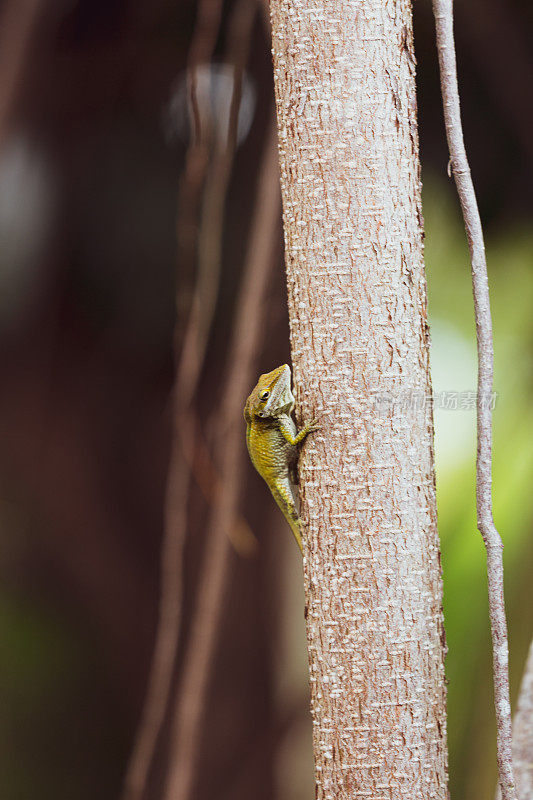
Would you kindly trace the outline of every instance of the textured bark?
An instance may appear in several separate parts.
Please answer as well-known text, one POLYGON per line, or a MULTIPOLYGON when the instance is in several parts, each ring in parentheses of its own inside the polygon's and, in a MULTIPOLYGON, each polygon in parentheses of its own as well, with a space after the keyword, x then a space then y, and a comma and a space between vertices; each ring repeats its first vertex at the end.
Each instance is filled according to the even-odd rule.
POLYGON ((429 338, 427 328, 411 12, 409 0, 339 0, 309 4, 304 0, 272 0, 271 7, 292 352, 298 406, 303 418, 322 417, 323 428, 304 446, 300 463, 302 516, 306 533, 304 568, 317 797, 331 799, 447 798, 443 625, 432 447, 433 430, 428 365, 429 338))

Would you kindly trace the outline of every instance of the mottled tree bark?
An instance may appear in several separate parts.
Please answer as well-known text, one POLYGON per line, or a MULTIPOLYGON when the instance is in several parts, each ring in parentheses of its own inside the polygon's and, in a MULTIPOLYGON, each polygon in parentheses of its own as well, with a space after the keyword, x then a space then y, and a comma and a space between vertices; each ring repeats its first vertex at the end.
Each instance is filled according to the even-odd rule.
POLYGON ((422 800, 447 798, 446 735, 440 564, 436 520, 427 328, 411 11, 409 0, 317 0, 272 0, 271 6, 292 351, 298 407, 303 418, 322 417, 322 429, 305 444, 300 462, 302 516, 306 533, 304 568, 317 795, 325 800, 406 798, 422 800))

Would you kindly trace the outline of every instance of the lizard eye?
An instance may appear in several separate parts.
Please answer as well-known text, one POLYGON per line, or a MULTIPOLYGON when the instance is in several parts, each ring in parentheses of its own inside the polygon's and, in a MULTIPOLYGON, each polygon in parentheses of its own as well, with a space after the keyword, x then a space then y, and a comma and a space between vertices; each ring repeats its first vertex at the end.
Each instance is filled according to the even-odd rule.
POLYGON ((264 401, 269 398, 270 393, 267 389, 266 391, 262 392, 260 396, 260 398, 263 402, 264 401))

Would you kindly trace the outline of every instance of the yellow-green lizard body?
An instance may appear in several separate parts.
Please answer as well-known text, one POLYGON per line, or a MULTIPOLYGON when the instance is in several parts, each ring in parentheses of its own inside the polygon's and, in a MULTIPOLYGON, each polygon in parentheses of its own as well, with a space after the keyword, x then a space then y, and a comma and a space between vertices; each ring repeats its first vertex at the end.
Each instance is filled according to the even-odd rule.
POLYGON ((268 373, 261 375, 257 384, 248 398, 244 411, 247 428, 246 432, 247 446, 253 464, 268 485, 274 498, 287 520, 299 546, 302 551, 300 521, 291 486, 291 480, 295 482, 298 446, 310 432, 317 429, 316 421, 309 422, 299 432, 291 416, 295 402, 291 389, 291 373, 288 365, 283 365, 268 373))

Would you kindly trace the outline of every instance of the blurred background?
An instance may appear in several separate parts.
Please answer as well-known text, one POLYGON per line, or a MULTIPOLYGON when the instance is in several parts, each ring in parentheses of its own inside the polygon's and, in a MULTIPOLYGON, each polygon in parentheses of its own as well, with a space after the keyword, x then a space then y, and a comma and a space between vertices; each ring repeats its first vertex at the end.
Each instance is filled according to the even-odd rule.
MULTIPOLYGON (((204 687, 199 689, 191 797, 200 800, 308 800, 314 792, 300 556, 262 481, 246 462, 240 410, 258 374, 290 359, 281 232, 271 136, 273 107, 272 70, 264 8, 250 0, 4 0, 0 5, 0 571, 0 796, 6 800, 120 798, 146 694, 158 620, 160 550, 170 554, 167 590, 184 567, 173 631, 181 646, 171 668, 167 708, 152 735, 153 756, 139 800, 161 799, 175 742, 173 709, 179 684, 198 671, 183 656, 198 637, 198 596, 212 609, 204 687), (230 425, 236 481, 230 526, 216 531, 211 518, 224 465, 224 425, 230 425), (233 363, 240 347, 248 347, 243 393, 230 397, 238 372, 233 363), (186 80, 187 67, 196 67, 194 93, 186 80), (166 491, 170 455, 176 473, 166 491), (176 363, 180 379, 172 393, 176 363)), ((457 4, 457 43, 466 141, 486 232, 496 343, 494 513, 504 539, 513 699, 517 691, 533 627, 533 410, 532 402, 533 296, 533 56, 530 0, 470 0, 457 4)), ((474 413, 467 399, 475 387, 475 342, 467 247, 447 163, 430 1, 416 0, 414 11, 434 388, 436 393, 436 458, 445 591, 451 792, 454 799, 492 798, 496 772, 484 551, 474 523, 474 413)))

